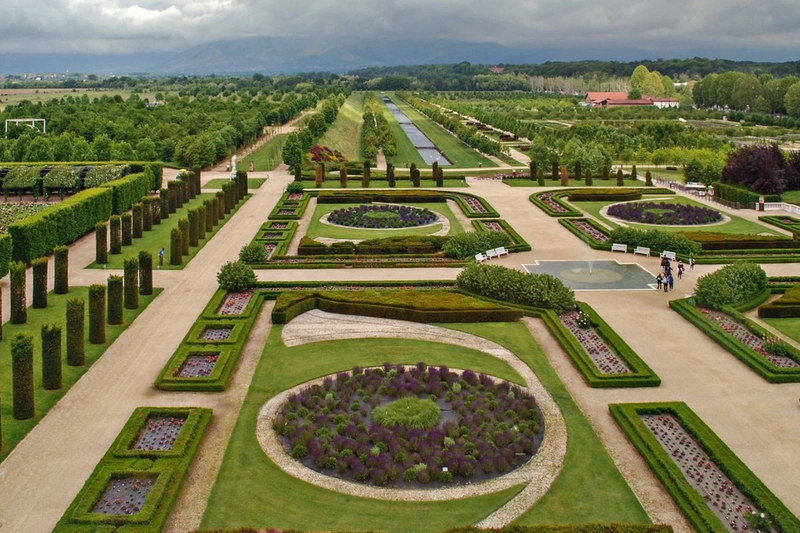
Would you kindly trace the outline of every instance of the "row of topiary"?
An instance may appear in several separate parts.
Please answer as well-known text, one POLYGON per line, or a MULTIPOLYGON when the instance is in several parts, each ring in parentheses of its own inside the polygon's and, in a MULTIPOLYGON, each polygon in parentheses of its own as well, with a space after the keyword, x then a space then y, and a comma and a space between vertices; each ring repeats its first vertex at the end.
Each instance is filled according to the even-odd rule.
POLYGON ((53 530, 58 533, 83 533, 107 531, 128 530, 144 533, 156 533, 162 530, 177 498, 179 491, 205 432, 211 420, 212 413, 210 409, 191 407, 163 408, 138 407, 132 415, 53 530), (150 421, 155 419, 181 420, 180 430, 171 446, 160 449, 146 449, 137 442, 150 421), (143 500, 140 507, 139 502, 113 501, 106 502, 109 488, 117 480, 129 480, 132 497, 143 500), (99 512, 96 507, 104 504, 117 512, 99 512), (144 486, 150 487, 148 493, 139 495, 144 486))
POLYGON ((682 513, 689 521, 698 533, 715 533, 728 531, 727 527, 709 507, 705 496, 692 487, 675 461, 667 452, 652 432, 643 422, 641 416, 648 414, 667 414, 676 417, 682 426, 698 443, 711 459, 733 482, 739 490, 767 515, 767 521, 772 523, 774 531, 800 531, 800 521, 785 506, 698 416, 683 402, 635 404, 612 404, 608 407, 613 417, 672 497, 682 513))

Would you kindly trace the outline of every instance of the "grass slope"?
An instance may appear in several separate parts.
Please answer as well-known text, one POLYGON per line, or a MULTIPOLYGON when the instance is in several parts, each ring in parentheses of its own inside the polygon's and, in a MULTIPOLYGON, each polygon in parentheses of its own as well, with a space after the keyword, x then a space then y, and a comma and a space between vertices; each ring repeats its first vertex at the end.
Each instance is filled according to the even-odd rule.
POLYGON ((282 158, 281 151, 289 134, 278 134, 246 157, 246 161, 237 162, 237 170, 248 171, 250 161, 254 162, 254 171, 274 171, 282 162, 282 158))
POLYGON ((139 308, 135 310, 123 309, 123 325, 106 325, 106 342, 102 344, 89 344, 88 339, 88 287, 71 287, 68 294, 57 295, 51 291, 48 295, 48 307, 43 309, 27 308, 27 324, 3 324, 3 339, 0 343, 0 389, 3 393, 3 400, 0 406, 2 417, 2 445, 0 449, 1 462, 25 436, 67 392, 118 337, 153 300, 162 290, 154 288, 154 294, 147 296, 139 295, 139 308), (10 348, 11 340, 15 335, 22 332, 28 333, 34 337, 34 374, 35 416, 31 419, 20 421, 14 419, 12 413, 12 378, 10 348), (57 390, 43 390, 42 385, 41 340, 41 327, 45 324, 59 324, 62 328, 62 388, 57 390), (66 365, 66 301, 74 298, 82 298, 85 303, 87 315, 85 325, 85 345, 86 365, 79 367, 66 365))
POLYGON ((387 531, 395 533, 438 532, 455 525, 469 525, 483 518, 514 496, 523 487, 517 487, 482 497, 444 502, 392 502, 353 497, 318 488, 286 474, 267 458, 255 438, 255 425, 258 412, 264 402, 278 392, 315 378, 359 366, 375 366, 387 361, 410 364, 422 361, 431 364, 443 364, 455 368, 469 368, 521 383, 521 379, 507 364, 480 352, 455 346, 421 341, 390 339, 365 339, 322 342, 287 348, 280 341, 281 327, 272 329, 240 414, 202 521, 201 528, 271 527, 316 531, 387 531), (425 516, 424 521, 407 519, 425 516))
POLYGON ((335 121, 327 131, 316 144, 340 151, 348 160, 359 160, 361 156, 360 140, 362 121, 364 94, 359 92, 354 92, 347 99, 340 109, 335 121))

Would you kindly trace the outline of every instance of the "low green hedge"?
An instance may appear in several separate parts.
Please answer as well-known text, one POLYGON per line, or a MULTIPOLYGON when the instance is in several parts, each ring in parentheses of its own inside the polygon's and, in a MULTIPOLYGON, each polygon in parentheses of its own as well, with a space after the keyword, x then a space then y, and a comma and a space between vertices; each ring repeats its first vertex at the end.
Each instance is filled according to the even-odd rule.
POLYGON ((313 281, 306 282, 302 281, 283 282, 277 281, 262 281, 257 283, 257 290, 268 300, 275 300, 281 294, 288 291, 296 291, 343 290, 353 291, 358 290, 411 289, 423 290, 442 289, 453 289, 455 285, 452 280, 421 280, 419 281, 327 281, 323 282, 313 281))
POLYGON ((312 309, 320 309, 327 312, 411 321, 423 323, 490 322, 505 322, 519 320, 522 316, 522 311, 502 305, 488 302, 452 291, 436 290, 418 292, 411 290, 387 290, 377 291, 319 291, 296 293, 284 293, 278 296, 272 315, 272 321, 276 324, 285 324, 297 316, 312 309))
POLYGON ((264 301, 263 292, 255 291, 250 301, 242 314, 237 316, 216 314, 226 294, 224 290, 218 290, 212 297, 204 310, 186 335, 177 349, 159 375, 156 381, 156 387, 165 390, 202 391, 219 392, 225 390, 231 374, 264 301), (205 378, 184 378, 176 375, 189 354, 194 355, 220 354, 211 375, 205 378), (232 329, 228 339, 223 341, 210 341, 200 340, 199 337, 207 327, 223 327, 232 329))
POLYGON ((800 242, 789 237, 776 236, 772 235, 728 234, 713 232, 686 231, 680 233, 684 236, 698 243, 702 246, 703 251, 736 250, 761 250, 765 249, 776 250, 794 249, 796 251, 800 246, 800 242))
POLYGON ((570 217, 574 218, 584 216, 582 212, 565 203, 562 199, 569 195, 570 190, 562 190, 560 191, 548 191, 536 193, 529 196, 529 200, 547 214, 552 217, 570 217), (556 204, 562 207, 564 211, 555 210, 540 198, 546 195, 550 195, 551 200, 556 204))
POLYGON ((317 204, 330 204, 353 203, 366 204, 375 202, 390 203, 439 203, 446 202, 447 198, 445 193, 438 191, 412 190, 380 191, 358 190, 326 190, 317 192, 317 204))
POLYGON ((271 212, 268 218, 272 220, 297 220, 301 219, 307 207, 310 200, 310 195, 307 193, 302 193, 303 197, 299 200, 289 200, 290 193, 287 192, 283 194, 271 212), (285 213, 281 215, 281 211, 285 211, 288 210, 292 210, 291 214, 285 213))
POLYGON ((139 407, 133 414, 60 520, 53 531, 57 533, 94 533, 105 529, 143 533, 156 533, 161 531, 168 517, 189 467, 211 418, 211 410, 200 408, 159 408, 139 407), (102 495, 110 480, 132 476, 156 478, 156 481, 139 512, 129 515, 109 515, 92 512, 94 507, 102 495), (186 419, 173 449, 167 452, 128 450, 149 416, 180 416, 186 419))
POLYGON ((587 188, 585 189, 574 189, 569 191, 568 196, 568 200, 572 202, 610 201, 629 201, 640 200, 643 194, 638 190, 627 188, 603 188, 591 189, 587 188))
POLYGON ((758 308, 758 313, 760 318, 789 318, 800 317, 800 284, 791 287, 778 299, 768 304, 762 305, 758 308))
POLYGON ((596 330, 607 345, 628 367, 632 371, 627 374, 602 374, 589 356, 582 345, 569 330, 565 327, 556 313, 550 310, 541 310, 539 314, 545 325, 565 351, 576 368, 581 374, 587 385, 593 388, 616 388, 655 387, 661 385, 661 380, 621 337, 586 303, 576 302, 577 308, 587 314, 596 330))
POLYGON ((780 216, 769 215, 765 216, 759 216, 758 219, 763 222, 791 232, 796 235, 800 234, 800 219, 790 216, 780 216))
POLYGON ((594 249, 606 250, 610 251, 612 242, 608 240, 604 241, 599 241, 579 228, 576 224, 578 222, 585 222, 602 234, 608 237, 609 233, 608 229, 602 226, 593 219, 581 218, 559 218, 558 222, 572 233, 594 249))
MULTIPOLYGON (((755 204, 758 202, 761 195, 742 186, 718 182, 714 185, 714 196, 730 202, 738 202, 744 208, 749 209, 753 209, 755 204)), ((781 194, 763 195, 766 202, 781 202, 781 194)))
POLYGON ((498 212, 483 198, 479 196, 466 193, 443 193, 450 199, 455 201, 459 206, 466 217, 471 218, 499 218, 500 216, 498 212), (485 212, 474 211, 467 202, 466 198, 469 198, 480 203, 485 212))
MULTIPOLYGON (((671 308, 697 327, 704 333, 770 383, 789 383, 800 382, 800 368, 781 368, 774 365, 762 356, 717 325, 706 318, 693 304, 692 299, 678 299, 668 302, 671 308)), ((731 308, 726 308, 724 311, 735 320, 757 335, 761 336, 767 332, 731 308)), ((800 354, 793 347, 788 346, 790 357, 800 363, 800 354)))
POLYGON ((709 508, 704 497, 689 484, 681 470, 640 418, 641 414, 668 414, 676 416, 681 424, 697 441, 714 462, 756 507, 771 516, 780 532, 800 531, 800 522, 785 506, 699 417, 683 402, 668 402, 667 403, 611 404, 609 409, 613 417, 669 493, 681 511, 698 533, 724 533, 728 531, 727 527, 709 508))
POLYGON ((503 219, 489 220, 480 219, 476 220, 472 220, 473 227, 480 231, 492 231, 486 228, 486 224, 491 222, 498 223, 503 228, 503 232, 509 236, 511 243, 507 247, 510 252, 518 252, 531 251, 532 249, 531 245, 526 241, 503 219))
POLYGON ((98 222, 108 221, 112 213, 113 190, 106 188, 94 188, 79 193, 45 210, 9 225, 8 231, 12 239, 12 260, 28 264, 35 258, 47 255, 57 246, 68 244, 92 230, 98 222))

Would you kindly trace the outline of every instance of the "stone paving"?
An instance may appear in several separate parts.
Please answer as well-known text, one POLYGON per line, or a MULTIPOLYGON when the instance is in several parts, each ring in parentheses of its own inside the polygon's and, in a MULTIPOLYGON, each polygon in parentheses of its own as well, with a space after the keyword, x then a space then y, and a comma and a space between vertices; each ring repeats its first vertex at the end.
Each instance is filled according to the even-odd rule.
MULTIPOLYGON (((215 414, 200 451, 204 459, 193 464, 164 531, 185 532, 198 527, 229 438, 269 330, 270 305, 264 306, 248 339, 226 393, 168 393, 154 389, 152 383, 215 292, 218 267, 236 257, 240 247, 252 240, 292 177, 285 169, 268 173, 252 173, 250 177, 270 177, 183 270, 154 272, 154 285, 165 289, 157 298, 0 465, 0 531, 38 532, 51 530, 137 406, 195 406, 212 408, 215 414), (53 442, 69 442, 74 453, 66 454, 53 442)), ((684 400, 795 514, 800 514, 800 462, 793 460, 800 451, 800 424, 796 424, 800 384, 770 385, 667 307, 668 299, 690 294, 698 277, 720 267, 716 265, 699 265, 676 283, 676 292, 636 291, 578 292, 577 297, 592 306, 662 379, 662 386, 652 389, 589 389, 566 355, 538 319, 524 319, 571 394, 592 425, 653 522, 672 524, 677 533, 692 531, 661 486, 610 417, 608 403, 684 400)), ((611 252, 595 251, 527 200, 536 187, 510 187, 497 180, 469 179, 469 192, 485 198, 518 233, 533 246, 533 251, 493 259, 492 263, 519 269, 521 264, 541 260, 615 259, 611 252)), ((266 270, 258 272, 259 279, 276 281, 439 280, 451 282, 459 272, 453 268, 266 270)), ((94 260, 94 235, 88 234, 70 247, 71 286, 105 283, 110 272, 83 268, 94 260)), ((797 264, 767 264, 762 267, 772 276, 797 274, 797 264)), ((658 257, 637 257, 630 259, 651 272, 658 271, 658 257)), ((8 283, 2 285, 3 316, 9 316, 8 283)), ((738 211, 735 215, 757 222, 758 212, 738 211)), ((206 172, 203 180, 226 177, 226 173, 206 172)), ((32 275, 28 273, 28 301, 32 301, 32 275)), ((489 516, 481 525, 501 523, 489 516)), ((166 170, 166 179, 174 179, 176 171, 166 170)), ((532 483, 523 493, 540 490, 532 483)))

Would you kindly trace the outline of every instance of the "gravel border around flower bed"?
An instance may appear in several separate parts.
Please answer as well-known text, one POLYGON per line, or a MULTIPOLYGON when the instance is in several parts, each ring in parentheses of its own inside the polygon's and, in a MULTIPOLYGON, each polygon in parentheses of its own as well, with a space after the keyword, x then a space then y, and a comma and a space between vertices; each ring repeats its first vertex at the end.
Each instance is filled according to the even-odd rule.
POLYGON ((431 490, 378 488, 342 480, 314 472, 289 456, 272 428, 272 421, 291 393, 316 383, 322 383, 321 378, 280 393, 265 403, 259 414, 256 429, 257 437, 263 450, 285 472, 320 487, 360 497, 398 501, 439 501, 471 497, 499 491, 520 484, 528 484, 522 491, 503 506, 477 525, 483 528, 502 527, 520 516, 545 494, 561 470, 566 451, 567 437, 565 422, 554 400, 530 368, 512 353, 496 343, 468 334, 427 325, 399 321, 347 315, 338 315, 315 310, 301 315, 283 328, 282 339, 287 346, 338 339, 375 338, 404 338, 447 343, 479 350, 506 362, 523 377, 529 392, 534 395, 544 417, 545 437, 536 455, 524 466, 504 476, 483 483, 431 490))

